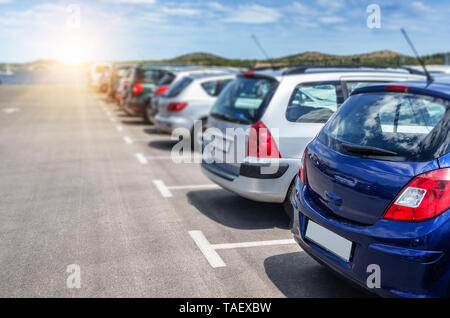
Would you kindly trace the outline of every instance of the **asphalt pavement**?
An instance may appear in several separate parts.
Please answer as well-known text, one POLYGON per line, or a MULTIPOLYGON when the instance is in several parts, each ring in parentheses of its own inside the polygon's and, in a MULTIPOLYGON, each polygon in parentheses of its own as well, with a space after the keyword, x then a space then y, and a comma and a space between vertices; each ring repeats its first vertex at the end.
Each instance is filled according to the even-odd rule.
POLYGON ((101 95, 81 86, 36 85, 32 86, 0 86, 0 297, 365 297, 364 293, 315 262, 292 241, 288 220, 279 205, 253 202, 239 197, 215 186, 201 172, 197 163, 175 164, 169 156, 175 142, 167 135, 157 133, 152 126, 143 124, 140 119, 127 116, 101 95), (74 266, 80 270, 72 272, 74 266))

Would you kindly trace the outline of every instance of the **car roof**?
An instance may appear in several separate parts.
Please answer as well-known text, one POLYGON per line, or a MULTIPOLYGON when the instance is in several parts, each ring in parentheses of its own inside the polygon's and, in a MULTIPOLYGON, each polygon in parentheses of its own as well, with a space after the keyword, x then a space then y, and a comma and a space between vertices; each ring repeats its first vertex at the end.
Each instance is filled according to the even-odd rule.
POLYGON ((428 95, 443 98, 450 100, 450 78, 442 78, 434 82, 420 81, 400 82, 383 85, 378 85, 370 86, 359 88, 352 92, 352 95, 371 92, 395 92, 412 93, 424 95, 428 95))
POLYGON ((194 80, 213 79, 219 78, 218 79, 226 77, 232 77, 238 75, 231 73, 225 72, 223 73, 200 73, 187 75, 186 77, 188 77, 194 80))
POLYGON ((302 75, 313 74, 336 73, 375 73, 408 74, 424 75, 424 73, 412 68, 393 66, 372 66, 360 65, 338 66, 311 65, 309 66, 285 67, 278 68, 258 69, 250 70, 248 71, 264 77, 273 77, 279 79, 284 76, 302 75))

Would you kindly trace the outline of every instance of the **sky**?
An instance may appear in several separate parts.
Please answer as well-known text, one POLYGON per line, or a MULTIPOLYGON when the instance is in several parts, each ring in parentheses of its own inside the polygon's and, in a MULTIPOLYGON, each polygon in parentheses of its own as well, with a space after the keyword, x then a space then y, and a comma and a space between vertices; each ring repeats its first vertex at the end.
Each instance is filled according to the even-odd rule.
POLYGON ((229 58, 265 58, 250 37, 254 33, 271 58, 309 51, 346 55, 364 53, 386 49, 412 55, 400 32, 400 28, 405 27, 421 55, 450 51, 450 0, 315 0, 179 0, 66 0, 62 1, 0 0, 0 62, 12 63, 33 61, 39 59, 57 59, 73 63, 88 60, 133 60, 170 58, 192 52, 206 52, 229 58), (380 28, 368 28, 367 21, 372 12, 366 12, 371 3, 380 7, 380 28))

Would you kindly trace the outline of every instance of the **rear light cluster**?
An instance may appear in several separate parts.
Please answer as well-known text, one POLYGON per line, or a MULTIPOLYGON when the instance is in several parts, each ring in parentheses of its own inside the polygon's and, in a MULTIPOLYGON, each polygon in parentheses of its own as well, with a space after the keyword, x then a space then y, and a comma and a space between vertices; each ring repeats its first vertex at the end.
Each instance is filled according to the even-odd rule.
POLYGON ((169 86, 160 86, 160 88, 159 86, 155 92, 155 95, 160 95, 164 93, 168 90, 169 86))
POLYGON ((178 112, 184 109, 188 104, 184 102, 171 102, 173 103, 169 103, 168 107, 168 111, 177 112, 178 112))
POLYGON ((446 168, 425 173, 414 178, 401 192, 390 206, 384 216, 384 219, 403 221, 424 221, 435 217, 447 211, 450 207, 450 168, 446 168))
POLYGON ((262 121, 259 121, 251 126, 250 131, 248 143, 248 156, 252 157, 261 158, 281 158, 278 148, 275 141, 272 136, 269 130, 262 121))
POLYGON ((136 83, 138 84, 134 84, 133 87, 132 94, 135 96, 140 95, 143 91, 144 87, 142 83, 136 83))
POLYGON ((305 148, 301 162, 299 173, 299 175, 300 179, 303 184, 303 185, 307 185, 307 181, 306 166, 306 162, 307 148, 305 148))

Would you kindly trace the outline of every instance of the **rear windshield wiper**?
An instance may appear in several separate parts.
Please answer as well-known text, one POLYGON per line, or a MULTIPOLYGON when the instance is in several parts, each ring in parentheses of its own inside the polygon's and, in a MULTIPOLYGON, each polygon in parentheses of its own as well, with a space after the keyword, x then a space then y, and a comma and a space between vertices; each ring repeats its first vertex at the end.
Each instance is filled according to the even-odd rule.
POLYGON ((342 146, 346 151, 362 155, 385 156, 398 156, 398 153, 391 151, 375 147, 366 146, 362 146, 346 144, 342 144, 342 146))

